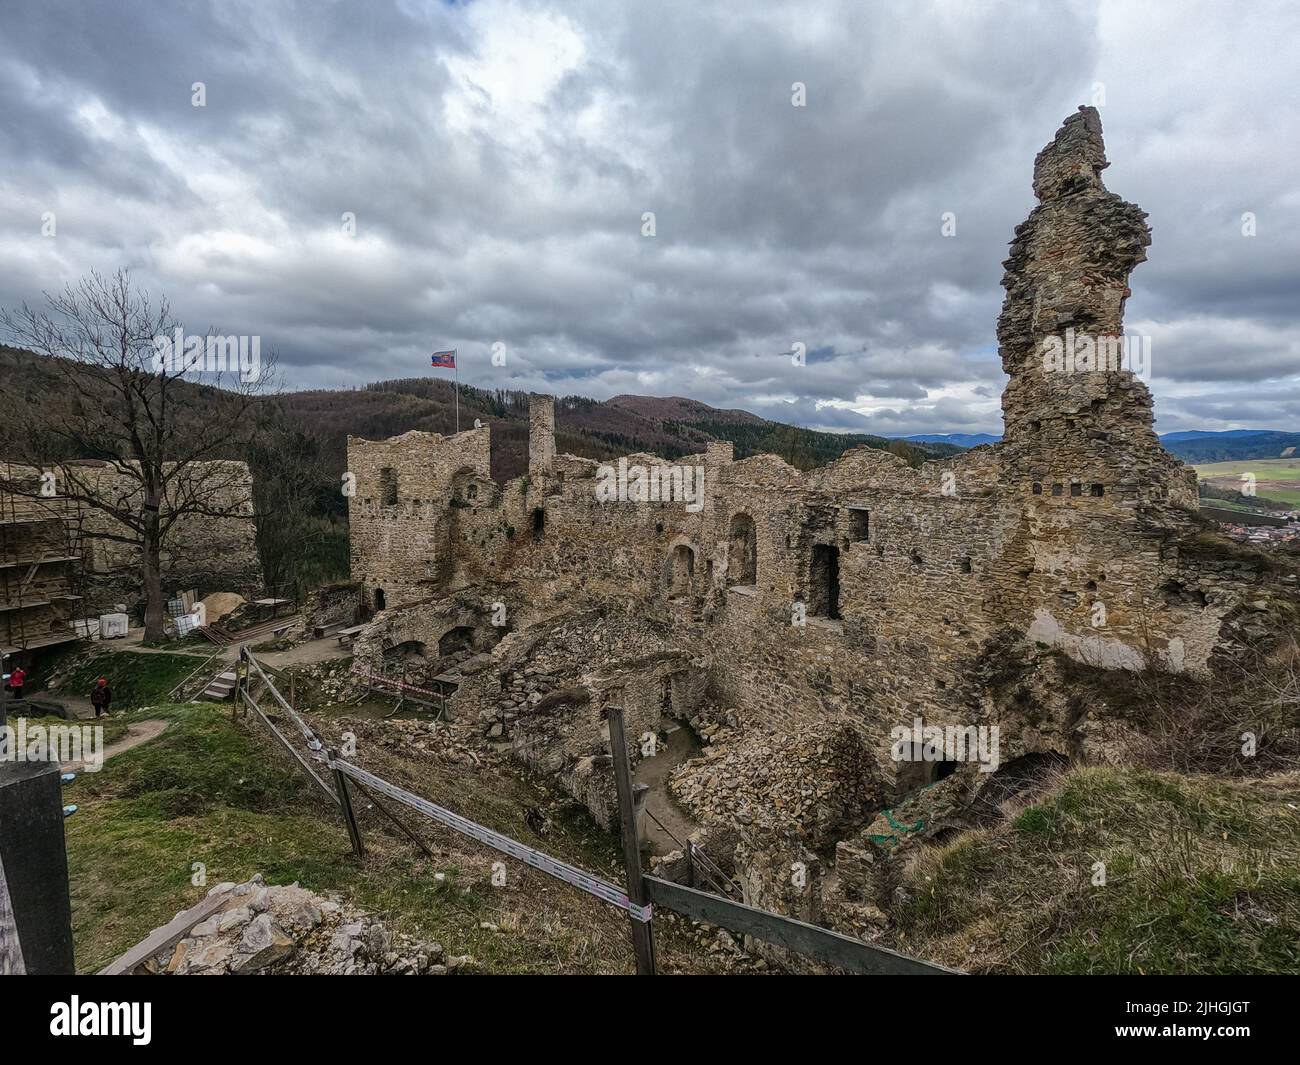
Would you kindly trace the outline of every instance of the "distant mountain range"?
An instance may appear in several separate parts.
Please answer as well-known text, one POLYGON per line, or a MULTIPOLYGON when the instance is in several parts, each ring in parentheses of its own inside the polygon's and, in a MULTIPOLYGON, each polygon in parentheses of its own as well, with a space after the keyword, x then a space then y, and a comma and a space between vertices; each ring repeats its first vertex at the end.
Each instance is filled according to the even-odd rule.
MULTIPOLYGON (((999 435, 984 433, 919 434, 893 440, 877 435, 822 432, 773 421, 742 410, 716 408, 688 398, 621 395, 602 401, 576 395, 557 398, 557 449, 597 460, 643 450, 669 459, 703 451, 710 439, 734 441, 737 458, 772 452, 802 470, 832 462, 847 450, 861 446, 891 450, 913 464, 1001 440, 999 435)), ((374 383, 363 388, 299 391, 268 397, 266 405, 280 408, 290 421, 320 436, 327 461, 341 469, 348 435, 379 439, 415 429, 446 433, 454 430, 456 404, 451 382, 443 378, 423 377, 374 383)), ((460 387, 460 424, 467 429, 478 419, 493 426, 492 473, 501 480, 518 475, 527 469, 528 412, 526 392, 460 387)), ((1225 431, 1180 431, 1160 436, 1167 449, 1189 463, 1280 457, 1287 447, 1300 447, 1300 433, 1245 429, 1225 431)), ((52 405, 80 402, 66 379, 33 353, 0 346, 0 392, 13 400, 52 405)), ((217 417, 224 403, 223 393, 198 383, 191 385, 193 401, 217 417)), ((5 419, 0 419, 0 458, 10 450, 5 419)), ((93 393, 95 373, 86 370, 86 384, 93 393)))
MULTIPOLYGON (((1189 430, 1162 434, 1158 437, 1167 450, 1186 462, 1195 464, 1252 459, 1279 458, 1287 448, 1300 448, 1300 432, 1288 432, 1277 430, 1240 429, 1224 431, 1189 430)), ((904 437, 909 442, 952 445, 967 448, 998 442, 1001 436, 983 433, 971 434, 923 434, 904 437)))
POLYGON ((1200 464, 1224 461, 1279 458, 1289 448, 1300 449, 1300 432, 1246 429, 1215 432, 1205 431, 1188 431, 1166 434, 1159 437, 1167 450, 1189 463, 1200 464))
POLYGON ((924 434, 908 436, 901 438, 909 442, 922 443, 947 444, 963 448, 971 448, 986 444, 995 443, 1001 440, 1001 436, 983 433, 971 434, 924 434))

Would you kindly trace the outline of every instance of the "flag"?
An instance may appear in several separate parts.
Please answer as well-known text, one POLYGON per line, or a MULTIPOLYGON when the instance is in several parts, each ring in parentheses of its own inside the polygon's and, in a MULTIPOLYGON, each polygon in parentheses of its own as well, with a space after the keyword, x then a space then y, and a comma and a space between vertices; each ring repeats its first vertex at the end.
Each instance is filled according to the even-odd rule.
POLYGON ((432 355, 431 361, 433 367, 446 368, 456 368, 455 357, 455 348, 454 350, 435 352, 432 355))

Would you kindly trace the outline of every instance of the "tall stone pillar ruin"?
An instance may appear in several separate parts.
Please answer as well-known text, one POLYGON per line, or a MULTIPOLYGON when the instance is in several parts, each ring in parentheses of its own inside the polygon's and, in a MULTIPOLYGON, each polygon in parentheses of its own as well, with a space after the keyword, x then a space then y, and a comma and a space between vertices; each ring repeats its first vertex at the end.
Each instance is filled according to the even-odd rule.
POLYGON ((1153 429, 1152 396, 1134 369, 1143 371, 1150 340, 1123 337, 1123 315, 1131 271, 1144 260, 1151 238, 1144 211, 1106 189, 1100 173, 1108 166, 1097 109, 1083 106, 1068 118, 1034 162, 1033 190, 1040 203, 1015 231, 1002 283, 1007 292, 997 330, 1002 365, 1010 379, 1002 398, 1008 454, 1031 482, 1066 491, 1113 494, 1118 499, 1161 499, 1148 495, 1153 472, 1165 470, 1164 456, 1153 429))

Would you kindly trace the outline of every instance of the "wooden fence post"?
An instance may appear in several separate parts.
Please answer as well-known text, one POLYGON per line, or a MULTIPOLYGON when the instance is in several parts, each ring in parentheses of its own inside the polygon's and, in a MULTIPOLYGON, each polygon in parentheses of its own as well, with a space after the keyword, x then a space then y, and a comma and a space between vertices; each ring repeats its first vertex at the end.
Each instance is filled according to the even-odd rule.
MULTIPOLYGON (((364 847, 352 804, 346 776, 341 770, 335 767, 333 771, 335 785, 340 805, 348 830, 355 856, 359 859, 364 859, 365 855, 364 847)), ((337 758, 337 751, 332 748, 327 751, 330 763, 334 763, 337 758)))
MULTIPOLYGON (((626 743, 622 707, 606 707, 621 824, 628 898, 635 904, 643 907, 647 905, 648 899, 641 868, 639 842, 635 819, 632 781, 626 743)), ((650 921, 642 921, 632 916, 630 920, 638 975, 656 975, 652 925, 650 921)))

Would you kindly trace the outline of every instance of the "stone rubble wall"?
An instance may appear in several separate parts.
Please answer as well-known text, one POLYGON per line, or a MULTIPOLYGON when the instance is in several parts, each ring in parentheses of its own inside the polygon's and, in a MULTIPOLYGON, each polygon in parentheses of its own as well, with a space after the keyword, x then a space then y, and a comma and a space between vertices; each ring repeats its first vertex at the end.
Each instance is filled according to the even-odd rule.
POLYGON ((415 431, 388 440, 371 441, 353 437, 348 438, 348 471, 355 479, 349 502, 349 519, 352 577, 367 586, 369 604, 377 606, 374 590, 382 591, 386 607, 395 607, 430 596, 445 586, 445 570, 453 564, 451 549, 454 512, 461 505, 473 507, 481 490, 488 496, 496 491, 490 476, 490 432, 485 428, 469 430, 451 436, 415 431))

